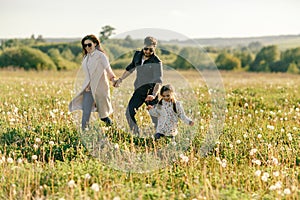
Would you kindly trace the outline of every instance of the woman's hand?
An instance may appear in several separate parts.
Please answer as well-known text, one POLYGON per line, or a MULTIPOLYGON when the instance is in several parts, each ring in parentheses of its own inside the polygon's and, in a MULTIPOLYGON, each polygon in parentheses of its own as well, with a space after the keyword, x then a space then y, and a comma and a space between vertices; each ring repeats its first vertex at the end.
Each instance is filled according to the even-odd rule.
POLYGON ((91 88, 89 84, 85 89, 86 93, 87 92, 91 91, 91 88))
POLYGON ((122 84, 122 79, 120 78, 116 80, 113 84, 114 87, 120 87, 121 82, 122 84))

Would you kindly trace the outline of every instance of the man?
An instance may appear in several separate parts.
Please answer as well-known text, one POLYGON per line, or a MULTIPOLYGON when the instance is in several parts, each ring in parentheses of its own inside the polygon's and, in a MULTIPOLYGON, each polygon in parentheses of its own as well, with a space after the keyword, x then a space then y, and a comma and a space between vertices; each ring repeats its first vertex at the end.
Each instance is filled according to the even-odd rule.
MULTIPOLYGON (((136 79, 134 83, 134 93, 129 101, 128 106, 126 110, 126 117, 129 125, 134 134, 139 134, 139 129, 137 125, 135 117, 136 111, 140 107, 145 103, 148 105, 153 105, 157 104, 158 100, 158 94, 162 83, 163 71, 162 63, 155 53, 155 51, 157 44, 157 40, 150 36, 149 36, 144 39, 144 48, 140 51, 136 51, 134 55, 131 63, 127 66, 125 71, 119 79, 115 82, 114 86, 119 87, 122 81, 126 78, 136 69, 136 79)), ((157 117, 151 117, 153 123, 157 126, 157 117)))

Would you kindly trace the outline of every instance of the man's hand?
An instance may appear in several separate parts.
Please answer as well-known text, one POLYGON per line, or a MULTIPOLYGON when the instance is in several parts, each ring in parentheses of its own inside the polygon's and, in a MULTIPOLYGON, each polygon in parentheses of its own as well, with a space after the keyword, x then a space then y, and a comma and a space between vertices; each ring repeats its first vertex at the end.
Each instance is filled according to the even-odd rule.
POLYGON ((153 95, 148 95, 145 100, 146 101, 153 101, 155 98, 155 96, 153 95))

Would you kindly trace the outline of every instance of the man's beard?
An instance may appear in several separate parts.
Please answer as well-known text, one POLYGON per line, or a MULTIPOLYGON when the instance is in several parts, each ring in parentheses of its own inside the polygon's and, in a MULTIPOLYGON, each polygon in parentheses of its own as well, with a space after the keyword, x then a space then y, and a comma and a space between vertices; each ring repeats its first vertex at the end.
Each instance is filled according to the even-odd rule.
POLYGON ((143 55, 147 58, 151 57, 152 54, 145 54, 143 55))

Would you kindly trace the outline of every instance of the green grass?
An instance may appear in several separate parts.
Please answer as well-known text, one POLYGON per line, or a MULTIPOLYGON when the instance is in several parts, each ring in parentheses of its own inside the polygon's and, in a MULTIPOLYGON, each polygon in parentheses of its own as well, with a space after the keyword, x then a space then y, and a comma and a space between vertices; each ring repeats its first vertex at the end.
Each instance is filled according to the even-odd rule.
MULTIPOLYGON (((128 133, 124 114, 126 106, 132 92, 133 76, 125 80, 120 88, 111 90, 114 110, 113 118, 116 124, 111 128, 106 128, 96 119, 93 124, 101 133, 94 133, 96 138, 105 136, 112 148, 101 148, 102 157, 98 160, 80 138, 77 113, 68 113, 68 106, 76 80, 76 72, 44 72, 0 71, 0 123, 1 127, 0 134, 0 199, 154 199, 295 199, 299 199, 300 161, 299 143, 300 137, 300 76, 284 74, 266 74, 227 72, 221 72, 226 93, 226 114, 223 131, 212 153, 205 157, 200 157, 200 151, 211 121, 211 99, 203 78, 197 73, 190 71, 165 71, 165 81, 174 85, 178 94, 178 99, 182 101, 187 115, 195 119, 196 124, 192 129, 181 123, 179 128, 180 133, 176 140, 177 144, 184 143, 188 133, 194 133, 192 140, 185 143, 188 147, 181 151, 181 155, 174 154, 171 160, 160 168, 156 153, 173 143, 169 140, 162 140, 155 142, 150 138, 137 138, 128 133), (129 165, 132 153, 146 155, 141 162, 136 161, 129 165), (150 158, 144 152, 150 152, 150 158), (122 154, 116 150, 122 150, 122 154)), ((144 107, 137 113, 138 122, 143 129, 153 132, 150 125, 150 119, 144 107)))

